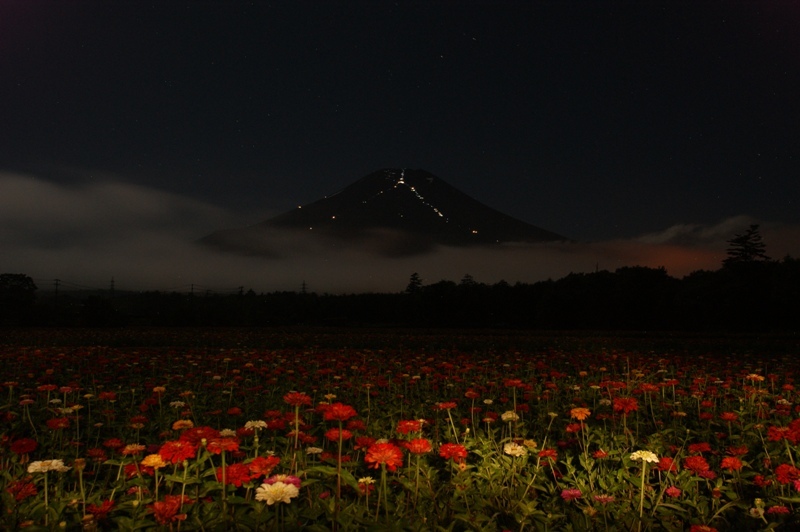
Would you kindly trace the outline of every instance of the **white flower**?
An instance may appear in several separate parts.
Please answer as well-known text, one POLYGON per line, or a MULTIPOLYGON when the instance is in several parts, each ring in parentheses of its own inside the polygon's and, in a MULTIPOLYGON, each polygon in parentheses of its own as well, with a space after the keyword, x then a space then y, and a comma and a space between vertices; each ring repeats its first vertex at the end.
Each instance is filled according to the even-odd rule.
POLYGON ((30 463, 27 470, 30 473, 45 473, 49 471, 65 472, 72 468, 65 466, 62 459, 52 459, 54 460, 35 461, 30 463))
POLYGON ((263 484, 257 488, 255 496, 256 500, 266 501, 269 506, 277 502, 283 502, 289 504, 293 498, 299 495, 299 489, 293 484, 289 484, 279 481, 272 484, 263 484))
POLYGON ((650 451, 640 450, 635 452, 630 455, 630 459, 636 461, 640 460, 646 462, 658 463, 659 460, 656 454, 650 451))
POLYGON ((514 442, 509 442, 504 445, 504 450, 505 454, 516 457, 526 456, 527 452, 526 448, 514 442))
POLYGON ((169 407, 177 409, 182 408, 186 406, 186 403, 182 401, 173 401, 169 403, 169 407))
POLYGON ((231 429, 226 428, 221 430, 220 431, 220 436, 225 437, 233 437, 237 436, 235 431, 231 429))
POLYGON ((367 485, 374 484, 376 481, 373 477, 369 476, 365 477, 363 477, 358 479, 358 484, 363 484, 367 485))
POLYGON ((519 418, 518 414, 515 413, 517 412, 511 411, 506 411, 501 415, 501 419, 505 422, 517 421, 519 418))
POLYGON ((245 427, 247 429, 266 429, 268 426, 266 422, 262 420, 253 420, 246 422, 245 427))
POLYGON ((306 454, 309 455, 313 455, 320 454, 324 451, 323 450, 322 448, 314 447, 310 447, 306 448, 306 454))

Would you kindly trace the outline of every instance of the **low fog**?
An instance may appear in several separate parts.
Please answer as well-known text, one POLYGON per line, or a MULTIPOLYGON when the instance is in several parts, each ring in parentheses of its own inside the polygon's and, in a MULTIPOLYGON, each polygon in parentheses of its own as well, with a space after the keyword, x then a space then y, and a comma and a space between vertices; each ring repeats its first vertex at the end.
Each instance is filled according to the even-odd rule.
MULTIPOLYGON (((274 257, 246 257, 221 253, 195 244, 196 240, 216 230, 254 224, 279 213, 234 213, 198 200, 114 180, 66 186, 29 175, 0 173, 0 273, 23 273, 31 276, 42 290, 51 289, 53 279, 61 279, 65 287, 78 285, 90 288, 107 288, 113 277, 117 290, 164 290, 187 291, 193 283, 198 289, 232 293, 241 286, 258 292, 299 291, 305 281, 308 290, 320 293, 401 292, 416 271, 427 285, 444 279, 457 282, 468 273, 478 282, 530 282, 560 278, 572 272, 586 272, 630 266, 665 267, 671 276, 681 277, 699 269, 717 269, 725 257, 726 241, 758 222, 770 257, 800 256, 800 227, 754 219, 745 215, 728 218, 712 225, 681 224, 635 238, 586 243, 508 245, 492 248, 436 248, 424 254, 392 259, 342 242, 318 238, 311 234, 270 235, 270 246, 276 251, 274 257)), ((546 228, 557 231, 540 220, 536 221, 546 228)))

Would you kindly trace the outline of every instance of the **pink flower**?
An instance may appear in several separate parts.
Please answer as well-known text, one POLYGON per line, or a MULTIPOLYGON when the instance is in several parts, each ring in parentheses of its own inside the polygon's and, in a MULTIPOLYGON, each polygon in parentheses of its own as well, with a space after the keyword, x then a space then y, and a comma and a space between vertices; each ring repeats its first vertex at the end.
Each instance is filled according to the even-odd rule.
POLYGON ((561 498, 568 502, 572 500, 578 499, 582 497, 582 492, 578 489, 564 489, 561 493, 561 498))

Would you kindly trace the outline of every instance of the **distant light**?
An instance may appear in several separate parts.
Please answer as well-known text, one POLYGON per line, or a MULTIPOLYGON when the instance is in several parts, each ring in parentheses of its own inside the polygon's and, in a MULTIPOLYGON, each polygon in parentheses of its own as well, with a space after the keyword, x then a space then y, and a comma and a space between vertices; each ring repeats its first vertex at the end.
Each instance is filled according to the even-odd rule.
POLYGON ((300 205, 296 208, 300 209, 303 207, 300 205))
POLYGON ((336 219, 336 217, 334 214, 332 217, 331 215, 331 219, 336 219))
POLYGON ((472 234, 476 234, 479 232, 476 230, 472 230, 472 232, 471 230, 472 234))

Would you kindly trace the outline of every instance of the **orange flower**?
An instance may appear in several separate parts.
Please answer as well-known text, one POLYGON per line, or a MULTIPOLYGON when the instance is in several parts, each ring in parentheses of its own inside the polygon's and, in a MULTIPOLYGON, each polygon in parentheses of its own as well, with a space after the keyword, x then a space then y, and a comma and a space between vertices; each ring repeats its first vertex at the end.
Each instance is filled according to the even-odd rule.
POLYGON ((578 421, 582 421, 586 419, 591 415, 591 411, 588 408, 578 407, 570 410, 570 416, 578 421))

